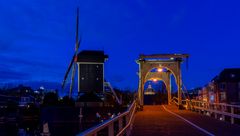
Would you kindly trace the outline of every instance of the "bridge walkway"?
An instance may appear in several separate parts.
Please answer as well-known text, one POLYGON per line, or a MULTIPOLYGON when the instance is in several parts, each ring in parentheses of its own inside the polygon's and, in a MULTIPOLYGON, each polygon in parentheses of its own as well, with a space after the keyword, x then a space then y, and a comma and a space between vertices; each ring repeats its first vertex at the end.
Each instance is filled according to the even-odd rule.
POLYGON ((213 118, 189 111, 185 110, 178 110, 176 106, 162 105, 158 105, 156 106, 144 106, 144 110, 136 113, 135 120, 133 125, 132 136, 175 136, 179 135, 196 136, 217 135, 222 136, 239 136, 240 134, 240 126, 236 125, 233 125, 227 122, 220 121, 213 118))

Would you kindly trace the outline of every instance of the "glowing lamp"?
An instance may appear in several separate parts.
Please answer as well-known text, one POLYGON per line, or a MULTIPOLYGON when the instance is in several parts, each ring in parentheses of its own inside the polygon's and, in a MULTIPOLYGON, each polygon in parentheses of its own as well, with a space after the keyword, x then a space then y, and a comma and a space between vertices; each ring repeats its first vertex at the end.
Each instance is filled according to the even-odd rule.
POLYGON ((161 72, 164 70, 162 68, 157 68, 159 69, 156 71, 161 72))
POLYGON ((153 79, 154 82, 158 81, 156 80, 158 79, 153 79))

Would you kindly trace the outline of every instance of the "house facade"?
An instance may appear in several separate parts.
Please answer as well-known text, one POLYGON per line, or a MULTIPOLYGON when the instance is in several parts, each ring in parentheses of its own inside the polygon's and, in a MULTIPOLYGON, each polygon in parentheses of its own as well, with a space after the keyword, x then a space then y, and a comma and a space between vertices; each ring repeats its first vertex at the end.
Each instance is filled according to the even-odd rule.
POLYGON ((204 88, 200 91, 199 92, 199 97, 201 101, 204 101, 212 103, 221 103, 236 104, 240 104, 240 68, 232 68, 230 69, 225 69, 209 83, 203 87, 204 88))

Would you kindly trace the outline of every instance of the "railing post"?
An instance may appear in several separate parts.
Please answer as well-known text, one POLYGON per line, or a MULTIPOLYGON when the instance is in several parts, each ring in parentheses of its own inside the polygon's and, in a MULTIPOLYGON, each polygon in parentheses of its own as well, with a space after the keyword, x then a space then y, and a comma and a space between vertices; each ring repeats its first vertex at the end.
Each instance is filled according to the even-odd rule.
POLYGON ((214 115, 215 119, 217 119, 217 115, 216 110, 217 112, 217 107, 215 103, 214 106, 214 115))
POLYGON ((130 124, 130 125, 126 132, 126 136, 130 136, 132 127, 132 124, 130 124))
MULTIPOLYGON (((225 112, 225 108, 224 105, 221 105, 221 109, 222 113, 225 112)), ((222 114, 222 120, 225 121, 225 116, 226 115, 222 114)))
POLYGON ((118 126, 119 129, 118 132, 122 130, 123 126, 123 118, 119 118, 118 123, 119 128, 118 126))
POLYGON ((186 109, 189 110, 191 109, 190 106, 189 100, 186 100, 186 109))
MULTIPOLYGON (((231 116, 231 124, 234 124, 234 118, 235 117, 231 116)), ((234 114, 234 107, 231 106, 231 114, 234 114)))
POLYGON ((192 106, 194 111, 195 111, 197 110, 193 107, 196 107, 196 102, 194 102, 196 101, 192 102, 192 106))
POLYGON ((200 102, 198 102, 198 106, 199 108, 198 112, 201 114, 202 103, 200 102))
POLYGON ((114 136, 114 122, 112 122, 108 127, 108 136, 114 136))
MULTIPOLYGON (((132 113, 135 111, 131 111, 126 117, 126 122, 129 123, 130 121, 131 115, 135 113, 132 113)), ((132 125, 131 123, 129 127, 126 131, 126 136, 129 136, 131 133, 132 125)))
POLYGON ((213 105, 212 107, 213 104, 209 104, 209 109, 212 110, 213 108, 212 109, 213 105))

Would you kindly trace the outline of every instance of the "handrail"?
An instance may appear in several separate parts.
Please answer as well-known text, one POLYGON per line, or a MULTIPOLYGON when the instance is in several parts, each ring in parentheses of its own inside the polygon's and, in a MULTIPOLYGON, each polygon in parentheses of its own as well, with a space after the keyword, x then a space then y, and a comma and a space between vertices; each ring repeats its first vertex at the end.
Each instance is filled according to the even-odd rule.
POLYGON ((104 82, 105 84, 104 85, 110 88, 111 91, 115 97, 118 103, 118 104, 122 104, 122 100, 119 99, 116 93, 112 87, 110 83, 111 82, 104 82))
MULTIPOLYGON (((240 113, 236 113, 236 111, 239 111, 240 107, 239 105, 234 105, 222 103, 212 103, 196 100, 191 100, 191 106, 188 106, 189 103, 186 103, 190 110, 198 111, 200 113, 204 112, 203 113, 207 112, 211 114, 212 113, 216 119, 220 118, 221 120, 225 120, 225 116, 229 116, 231 119, 231 123, 234 124, 234 120, 235 118, 240 119, 240 113)), ((189 100, 186 101, 189 102, 189 100)))
POLYGON ((190 100, 193 102, 198 102, 211 104, 218 105, 220 105, 232 107, 240 108, 240 105, 235 105, 223 103, 211 103, 203 101, 195 100, 190 100))
MULTIPOLYGON (((88 129, 77 135, 78 136, 90 136, 95 135, 93 136, 97 135, 98 132, 107 127, 109 128, 107 129, 114 129, 114 127, 113 126, 115 121, 123 122, 122 121, 123 117, 126 116, 126 117, 130 114, 131 114, 129 120, 126 119, 127 124, 123 129, 122 127, 119 133, 121 133, 121 134, 129 127, 132 122, 134 113, 135 113, 136 106, 136 102, 134 100, 133 102, 129 108, 128 109, 128 110, 121 114, 100 124, 98 125, 88 129)), ((109 136, 112 136, 114 131, 115 130, 108 130, 109 134, 110 132, 109 136)))
MULTIPOLYGON (((134 117, 134 112, 132 112, 131 116, 129 121, 128 124, 118 133, 117 136, 120 136, 123 135, 123 132, 125 132, 126 130, 132 124, 133 118, 134 117)), ((135 105, 133 111, 135 111, 136 107, 135 105)), ((136 104, 135 104, 136 105, 136 104)))
POLYGON ((175 97, 174 98, 173 96, 172 101, 173 102, 177 105, 178 105, 178 102, 175 102, 179 100, 175 97))

